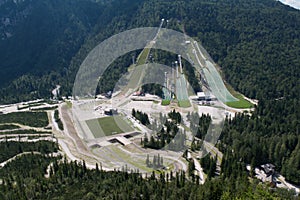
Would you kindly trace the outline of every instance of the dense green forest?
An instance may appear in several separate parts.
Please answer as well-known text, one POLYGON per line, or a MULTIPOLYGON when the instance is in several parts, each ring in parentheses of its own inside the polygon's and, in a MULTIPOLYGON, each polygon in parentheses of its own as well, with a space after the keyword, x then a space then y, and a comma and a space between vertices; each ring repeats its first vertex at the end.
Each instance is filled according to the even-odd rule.
POLYGON ((0 130, 14 129, 16 129, 21 128, 19 126, 15 125, 14 125, 0 124, 0 130))
POLYGON ((142 112, 138 110, 137 111, 134 109, 132 109, 132 116, 138 120, 144 125, 146 126, 150 124, 150 122, 147 114, 142 112))
POLYGON ((48 125, 48 117, 46 112, 30 112, 26 111, 28 112, 16 112, 5 114, 0 115, 0 123, 17 123, 28 126, 37 127, 44 127, 48 125))
POLYGON ((31 156, 24 156, 0 169, 0 175, 4 184, 0 184, 0 195, 1 199, 101 199, 142 199, 146 200, 155 199, 190 199, 194 200, 203 199, 223 199, 227 200, 232 199, 296 199, 293 194, 281 189, 275 191, 270 189, 269 186, 260 184, 256 180, 248 181, 246 173, 234 174, 239 178, 233 181, 232 177, 226 177, 214 178, 202 185, 195 179, 193 183, 191 180, 186 180, 184 172, 174 174, 170 173, 166 174, 163 173, 158 176, 150 175, 145 180, 141 174, 115 171, 116 172, 105 172, 101 170, 101 166, 97 165, 95 170, 88 170, 84 162, 79 163, 77 162, 66 163, 66 161, 59 164, 55 158, 47 157, 40 155, 33 155, 31 156), (53 163, 50 169, 50 177, 45 179, 46 169, 50 163, 53 163))
POLYGON ((46 127, 48 124, 48 117, 46 112, 31 112, 25 111, 27 112, 16 112, 5 114, 0 115, 0 123, 17 123, 28 126, 37 127, 46 127))
POLYGON ((241 114, 237 116, 232 120, 227 120, 221 136, 221 140, 225 144, 220 146, 220 151, 229 153, 234 151, 234 158, 248 164, 252 163, 255 167, 256 166, 266 163, 272 163, 276 166, 276 170, 282 173, 289 180, 299 185, 300 183, 300 142, 299 129, 300 125, 299 121, 300 113, 300 108, 296 107, 296 101, 290 101, 293 107, 292 116, 287 109, 286 111, 288 114, 282 112, 283 109, 278 101, 275 101, 271 104, 266 105, 261 101, 255 112, 250 116, 246 114, 241 114))
POLYGON ((64 130, 64 127, 59 115, 59 111, 57 110, 55 110, 54 115, 55 122, 57 123, 60 130, 64 130))
POLYGON ((52 142, 44 141, 41 141, 32 143, 22 142, 4 142, 0 143, 1 152, 0 153, 0 162, 3 162, 13 157, 18 154, 25 152, 32 152, 34 151, 39 152, 43 154, 49 154, 47 153, 57 152, 58 148, 57 144, 56 144, 52 142))
MULTIPOLYGON (((41 1, 23 1, 15 4, 10 1, 1 5, 1 9, 6 11, 0 12, 2 17, 11 17, 28 10, 25 16, 18 18, 16 24, 10 27, 13 36, 0 41, 0 66, 3 79, 0 92, 1 102, 11 102, 40 97, 50 98, 50 91, 59 83, 62 87, 62 95, 71 94, 72 84, 79 66, 89 51, 102 41, 116 33, 136 27, 151 26, 158 26, 161 18, 169 19, 168 27, 179 31, 184 27, 187 34, 198 39, 222 68, 224 77, 235 89, 252 98, 264 98, 271 99, 283 97, 295 98, 299 96, 299 54, 300 15, 298 11, 273 0, 254 0, 250 2, 245 0, 191 1, 166 1, 154 0, 133 2, 128 0, 121 1, 99 2, 88 0, 58 0, 54 1, 45 0, 41 1), (17 54, 19 59, 14 59, 17 54), (12 12, 6 12, 9 8, 12 12), (34 28, 37 23, 38 29, 34 28)), ((117 63, 113 78, 117 78, 131 62, 131 55, 117 63)), ((112 87, 103 86, 107 90, 112 87)))
POLYGON ((133 108, 132 112, 132 116, 139 120, 143 124, 149 127, 153 130, 157 130, 157 132, 149 137, 148 137, 147 133, 141 140, 141 144, 144 148, 159 149, 165 149, 175 151, 180 151, 186 147, 185 142, 186 138, 186 134, 184 132, 180 131, 178 125, 181 124, 181 114, 174 110, 168 113, 168 117, 166 116, 160 115, 160 123, 155 119, 150 125, 150 122, 147 114, 139 111, 135 111, 133 108), (165 122, 162 125, 161 122, 165 122))

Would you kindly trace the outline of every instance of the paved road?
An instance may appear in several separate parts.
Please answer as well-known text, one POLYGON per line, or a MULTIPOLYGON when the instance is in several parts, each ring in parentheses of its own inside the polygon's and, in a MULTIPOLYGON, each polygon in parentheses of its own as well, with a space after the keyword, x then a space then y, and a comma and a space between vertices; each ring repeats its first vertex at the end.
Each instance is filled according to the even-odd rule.
POLYGON ((193 158, 195 166, 195 168, 197 171, 200 178, 200 183, 203 184, 204 184, 205 180, 205 178, 203 170, 198 160, 194 158, 193 158))

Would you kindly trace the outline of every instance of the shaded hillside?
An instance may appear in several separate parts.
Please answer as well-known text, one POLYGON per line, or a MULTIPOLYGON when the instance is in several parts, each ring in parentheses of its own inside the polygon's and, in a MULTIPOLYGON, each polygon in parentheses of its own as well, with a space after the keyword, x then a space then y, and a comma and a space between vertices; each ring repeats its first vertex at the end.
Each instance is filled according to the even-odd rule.
POLYGON ((0 6, 0 16, 2 23, 0 27, 2 31, 2 38, 0 41, 0 65, 1 87, 6 87, 10 85, 9 90, 4 91, 3 96, 7 95, 12 96, 18 93, 20 94, 20 99, 11 98, 7 98, 7 101, 12 100, 22 100, 22 94, 29 96, 34 93, 38 96, 42 96, 49 95, 49 91, 56 81, 58 75, 65 76, 65 72, 71 59, 77 52, 96 23, 103 10, 98 4, 86 1, 55 0, 33 1, 26 0, 16 4, 12 1, 8 1, 0 6), (48 74, 47 78, 42 76, 48 74), (11 86, 12 81, 16 82, 11 86))
POLYGON ((74 78, 78 68, 88 52, 100 42, 116 33, 136 27, 151 26, 158 26, 161 18, 171 19, 168 28, 179 30, 179 26, 184 25, 188 35, 198 38, 212 56, 221 66, 226 80, 237 90, 252 98, 263 98, 272 99, 284 96, 299 97, 299 73, 300 65, 298 57, 300 50, 300 12, 273 0, 253 1, 240 0, 230 1, 226 0, 210 1, 206 0, 200 1, 163 1, 157 0, 141 1, 109 1, 67 0, 20 1, 16 4, 8 0, 0 6, 0 13, 1 23, 0 28, 2 39, 0 43, 0 75, 2 79, 0 85, 1 89, 1 102, 17 101, 28 98, 49 97, 51 88, 57 84, 61 84, 63 94, 70 94, 74 78), (19 94, 17 99, 14 94, 19 94))
MULTIPOLYGON (((56 84, 62 84, 62 88, 65 92, 71 88, 73 79, 67 77, 73 77, 84 57, 76 55, 83 44, 89 43, 89 38, 93 38, 96 34, 105 35, 106 38, 119 29, 114 29, 113 33, 109 28, 112 23, 116 22, 115 18, 126 13, 128 17, 136 9, 134 5, 140 5, 139 1, 132 3, 128 1, 121 2, 107 1, 73 0, 54 0, 32 1, 26 0, 19 3, 15 3, 11 0, 7 0, 4 4, 0 5, 0 9, 8 12, 1 12, 0 17, 3 22, 0 26, 0 31, 9 32, 9 37, 3 37, 0 41, 0 75, 2 79, 0 85, 1 89, 0 94, 1 98, 0 102, 15 102, 23 100, 42 97, 46 98, 50 97, 50 92, 56 84), (5 25, 6 18, 13 19, 17 19, 12 25, 5 25), (68 70, 72 59, 76 61, 76 69, 68 70), (26 10, 26 14, 19 18, 18 16, 26 10)), ((126 24, 121 24, 119 30, 126 30, 126 24)), ((87 45, 91 47, 95 44, 87 45)))

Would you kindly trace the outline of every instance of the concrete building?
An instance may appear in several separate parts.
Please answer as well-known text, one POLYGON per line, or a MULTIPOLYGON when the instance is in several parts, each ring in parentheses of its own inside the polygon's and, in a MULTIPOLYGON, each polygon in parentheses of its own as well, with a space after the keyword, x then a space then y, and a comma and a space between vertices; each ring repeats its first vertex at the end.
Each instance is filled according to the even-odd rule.
POLYGON ((118 114, 118 110, 117 109, 113 109, 111 108, 109 109, 105 109, 104 112, 105 115, 110 115, 108 116, 117 115, 118 114))

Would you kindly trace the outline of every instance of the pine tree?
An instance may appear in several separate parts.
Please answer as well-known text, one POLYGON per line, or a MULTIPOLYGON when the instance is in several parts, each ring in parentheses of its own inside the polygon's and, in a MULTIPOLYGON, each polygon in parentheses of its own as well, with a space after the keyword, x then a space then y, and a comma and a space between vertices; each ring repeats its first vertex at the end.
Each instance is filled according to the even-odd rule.
POLYGON ((194 160, 192 159, 190 159, 188 165, 188 174, 189 176, 193 176, 194 174, 195 167, 194 160))
POLYGON ((154 155, 153 160, 153 168, 156 168, 157 164, 157 160, 156 155, 154 155))
POLYGON ((146 166, 149 167, 150 165, 149 154, 147 154, 146 162, 146 166))

